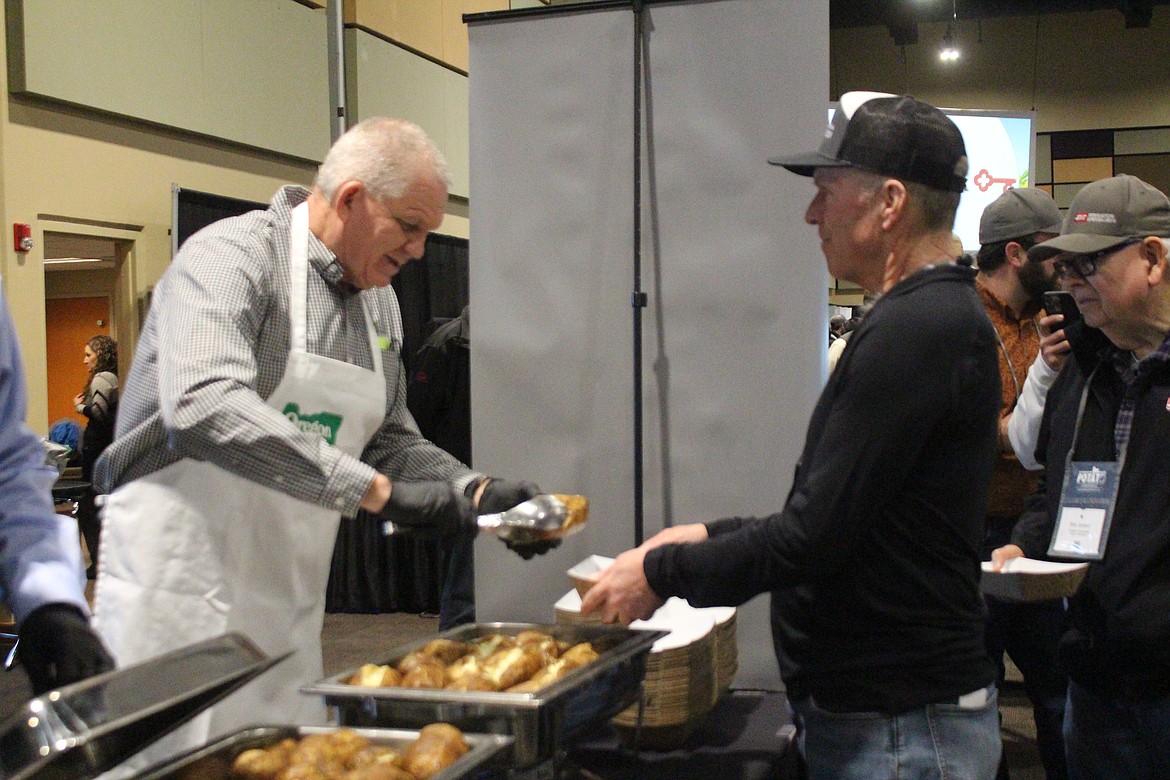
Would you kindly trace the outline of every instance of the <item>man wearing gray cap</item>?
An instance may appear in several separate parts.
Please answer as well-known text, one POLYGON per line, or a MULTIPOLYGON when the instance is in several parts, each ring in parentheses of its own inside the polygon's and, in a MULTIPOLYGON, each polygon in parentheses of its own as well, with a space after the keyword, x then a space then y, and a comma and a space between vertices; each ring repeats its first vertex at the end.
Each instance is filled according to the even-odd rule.
MULTIPOLYGON (((974 270, 953 263, 950 234, 968 166, 962 137, 954 123, 933 106, 903 95, 844 94, 819 152, 768 161, 814 179, 817 191, 804 216, 818 231, 830 274, 882 295, 859 325, 816 404, 788 501, 768 517, 737 517, 668 528, 638 548, 620 555, 583 599, 582 612, 613 622, 646 617, 672 595, 698 606, 739 605, 761 592, 771 592, 771 618, 776 656, 798 723, 798 740, 809 778, 992 778, 1001 752, 993 670, 983 642, 983 605, 978 590, 980 542, 994 453, 1000 395, 994 331, 974 290, 974 270)), ((781 465, 775 479, 788 480, 781 465)))
MULTIPOLYGON (((1038 322, 1042 293, 1057 287, 1052 262, 1028 263, 1027 251, 1031 246, 1060 234, 1061 213, 1052 198, 1041 189, 1009 189, 985 208, 980 218, 977 289, 998 337, 1001 392, 998 445, 988 504, 983 557, 1010 541, 1012 530, 1037 479, 1021 465, 1007 436, 1007 425, 1015 411, 1030 363, 1037 358, 1042 338, 1038 322)), ((1066 778, 1063 742, 1061 736, 1067 680, 1056 659, 1056 646, 1065 624, 1063 600, 1022 603, 1005 602, 988 595, 987 648, 1002 684, 1005 672, 1004 659, 1005 650, 1024 676, 1025 689, 1033 705, 1038 747, 1048 780, 1066 778)), ((1007 777, 1006 760, 1000 767, 1000 777, 1007 777)))
POLYGON ((1073 199, 1058 236, 1029 250, 1030 263, 1052 258, 1063 287, 1075 297, 1087 325, 1100 330, 1109 342, 1094 354, 1077 349, 1048 395, 1036 450, 1047 471, 1013 534, 1013 543, 994 552, 995 564, 1017 556, 1089 562, 1087 577, 1069 604, 1070 625, 1059 644, 1070 678, 1064 733, 1070 778, 1170 778, 1170 548, 1170 462, 1165 445, 1170 439, 1170 202, 1163 193, 1132 176, 1122 175, 1087 184, 1073 199))

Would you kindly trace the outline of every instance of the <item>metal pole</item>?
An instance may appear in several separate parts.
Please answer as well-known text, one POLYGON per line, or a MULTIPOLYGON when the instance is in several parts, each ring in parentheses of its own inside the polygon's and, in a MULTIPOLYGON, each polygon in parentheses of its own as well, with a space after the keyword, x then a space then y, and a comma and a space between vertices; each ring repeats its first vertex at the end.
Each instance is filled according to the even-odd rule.
POLYGON ((346 91, 345 89, 343 0, 328 0, 326 11, 329 73, 330 104, 332 115, 330 119, 331 140, 336 141, 347 129, 346 91))
POLYGON ((633 0, 634 26, 634 89, 633 210, 633 291, 631 297, 633 316, 633 351, 634 493, 634 545, 641 545, 644 539, 644 491, 642 382, 642 311, 647 304, 647 294, 641 290, 641 183, 642 54, 644 35, 644 0, 633 0))

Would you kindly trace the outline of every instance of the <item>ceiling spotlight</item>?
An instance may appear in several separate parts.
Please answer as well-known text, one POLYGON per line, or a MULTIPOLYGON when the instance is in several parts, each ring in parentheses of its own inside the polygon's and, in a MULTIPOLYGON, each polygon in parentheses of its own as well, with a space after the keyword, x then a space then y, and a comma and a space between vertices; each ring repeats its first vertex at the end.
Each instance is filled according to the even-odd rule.
POLYGON ((954 27, 957 16, 957 0, 952 0, 952 18, 948 24, 939 53, 940 60, 946 62, 950 62, 958 60, 960 56, 960 52, 955 43, 954 32, 954 27))
POLYGON ((940 60, 947 62, 958 60, 960 56, 960 52, 955 43, 952 26, 948 26, 947 32, 944 36, 942 45, 939 51, 939 56, 940 60))

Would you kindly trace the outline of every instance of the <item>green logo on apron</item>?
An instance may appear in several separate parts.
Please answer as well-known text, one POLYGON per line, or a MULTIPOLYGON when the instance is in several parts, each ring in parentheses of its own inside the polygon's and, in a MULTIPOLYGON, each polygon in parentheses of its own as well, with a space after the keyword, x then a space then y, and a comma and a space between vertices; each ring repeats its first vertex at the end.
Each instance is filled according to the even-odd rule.
POLYGON ((319 435, 325 441, 331 445, 335 445, 337 433, 343 420, 342 416, 328 412, 323 412, 313 415, 301 413, 298 403, 290 402, 285 407, 282 413, 303 432, 319 435))

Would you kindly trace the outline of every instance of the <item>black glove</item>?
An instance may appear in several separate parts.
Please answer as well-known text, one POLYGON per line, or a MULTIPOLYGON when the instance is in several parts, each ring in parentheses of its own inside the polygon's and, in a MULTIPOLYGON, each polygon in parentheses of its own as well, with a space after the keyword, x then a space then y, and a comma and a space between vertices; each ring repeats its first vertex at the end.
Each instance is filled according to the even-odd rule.
POLYGON ((470 501, 445 482, 437 481, 411 482, 393 481, 390 497, 380 513, 381 518, 401 526, 433 530, 444 536, 452 535, 462 531, 475 529, 476 524, 470 501))
POLYGON ((517 542, 504 540, 505 545, 525 560, 529 560, 536 555, 542 555, 557 547, 561 544, 562 539, 557 538, 547 540, 527 542, 517 542))
POLYGON ((18 657, 30 679, 34 694, 38 696, 48 691, 86 678, 113 669, 114 663, 98 636, 91 629, 83 613, 74 605, 55 603, 38 608, 23 621, 19 631, 18 657))
MULTIPOLYGON (((479 500, 477 514, 493 514, 505 511, 541 493, 540 487, 535 483, 528 481, 512 481, 488 478, 487 483, 479 500)), ((467 489, 468 496, 473 495, 479 484, 472 482, 467 489)))
MULTIPOLYGON (((489 478, 479 501, 479 514, 491 514, 505 511, 516 505, 537 495, 542 492, 537 484, 527 481, 511 481, 489 478)), ((538 554, 542 555, 562 544, 560 539, 555 539, 526 542, 503 540, 506 546, 527 561, 538 554)), ((477 487, 478 483, 473 483, 467 488, 472 494, 477 487)))

